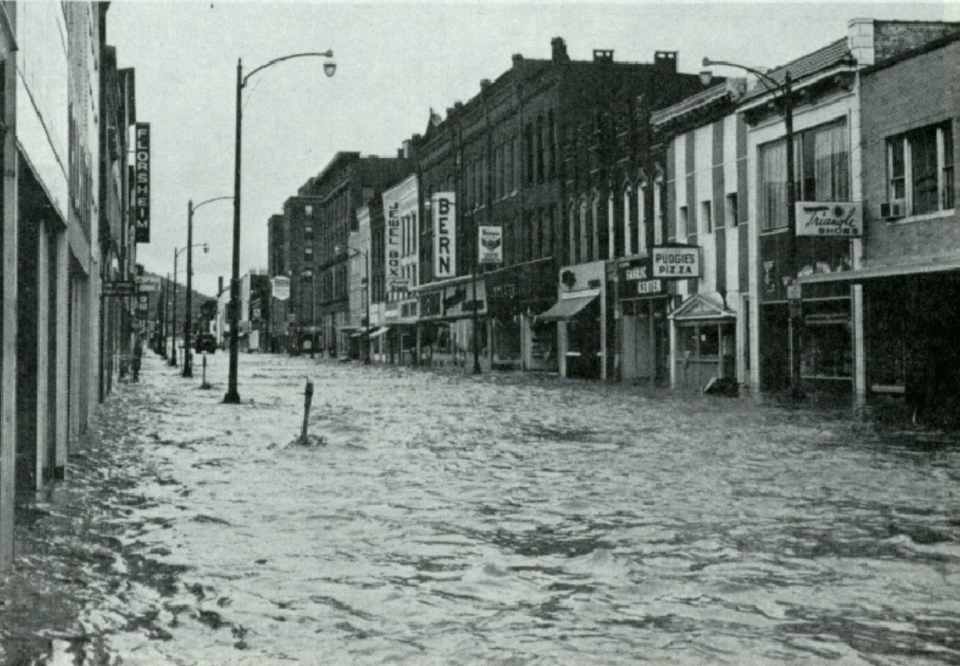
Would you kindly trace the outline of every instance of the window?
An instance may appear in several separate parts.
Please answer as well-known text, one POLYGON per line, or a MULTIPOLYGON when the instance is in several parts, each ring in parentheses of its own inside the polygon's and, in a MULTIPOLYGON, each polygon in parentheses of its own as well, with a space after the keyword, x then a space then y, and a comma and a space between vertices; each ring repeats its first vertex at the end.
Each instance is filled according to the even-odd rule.
MULTIPOLYGON (((840 121, 807 130, 794 136, 794 187, 797 201, 846 201, 850 199, 849 138, 845 122, 840 121)), ((788 223, 786 175, 787 171, 785 140, 779 140, 760 147, 760 185, 759 189, 761 228, 763 232, 785 229, 788 223)))
POLYGON ((313 247, 307 246, 304 250, 304 262, 308 262, 312 261, 313 257, 313 247))
POLYGON ((313 239, 313 227, 309 225, 304 227, 304 238, 307 239, 313 239))
POLYGON ((711 201, 701 202, 701 215, 702 229, 704 234, 709 234, 713 232, 712 205, 711 201))
POLYGON ((738 193, 731 193, 726 195, 725 204, 725 215, 726 225, 729 227, 735 227, 739 226, 738 193))
POLYGON ((948 124, 920 128, 888 140, 888 197, 892 200, 904 200, 909 215, 920 215, 953 208, 955 197, 952 130, 948 124))
POLYGON ((688 221, 688 210, 687 206, 681 206, 678 211, 678 215, 676 237, 679 239, 687 235, 688 221))
POLYGON ((308 216, 312 216, 313 214, 313 205, 306 205, 305 208, 305 215, 308 216))

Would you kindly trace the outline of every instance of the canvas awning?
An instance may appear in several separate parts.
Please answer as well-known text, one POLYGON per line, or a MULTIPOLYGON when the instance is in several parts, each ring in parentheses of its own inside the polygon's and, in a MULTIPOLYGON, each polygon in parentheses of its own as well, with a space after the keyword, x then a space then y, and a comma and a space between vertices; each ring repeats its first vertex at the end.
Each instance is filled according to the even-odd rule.
POLYGON ((369 338, 373 338, 381 336, 385 334, 389 331, 389 327, 382 327, 370 334, 369 338))
POLYGON ((577 315, 587 307, 599 294, 594 291, 589 294, 581 296, 569 296, 561 299, 545 312, 536 316, 537 322, 566 321, 577 315))

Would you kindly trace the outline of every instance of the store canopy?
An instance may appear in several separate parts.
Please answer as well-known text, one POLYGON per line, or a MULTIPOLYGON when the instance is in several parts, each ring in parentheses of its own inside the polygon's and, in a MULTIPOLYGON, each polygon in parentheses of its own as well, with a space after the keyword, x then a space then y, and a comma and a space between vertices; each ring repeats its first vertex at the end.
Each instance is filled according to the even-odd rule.
POLYGON ((692 294, 673 312, 667 318, 677 321, 736 319, 736 313, 727 307, 723 296, 715 292, 692 294))
POLYGON ((350 335, 351 338, 356 338, 360 337, 364 335, 365 331, 361 329, 355 332, 350 335))
POLYGON ((381 336, 385 334, 389 331, 389 327, 382 327, 375 331, 376 332, 371 333, 369 337, 373 338, 381 336))
POLYGON ((589 294, 581 296, 570 296, 563 298, 553 305, 550 309, 536 317, 537 322, 565 321, 570 319, 578 314, 586 308, 599 294, 596 291, 589 294))

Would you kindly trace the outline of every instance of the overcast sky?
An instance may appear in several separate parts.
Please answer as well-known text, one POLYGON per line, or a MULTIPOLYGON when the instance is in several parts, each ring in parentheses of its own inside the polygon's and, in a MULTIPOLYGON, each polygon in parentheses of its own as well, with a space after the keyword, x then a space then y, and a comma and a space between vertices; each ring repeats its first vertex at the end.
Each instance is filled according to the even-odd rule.
MULTIPOLYGON (((338 68, 333 78, 324 77, 321 59, 292 60, 258 74, 250 80, 244 94, 241 272, 267 266, 267 220, 311 176, 320 172, 338 150, 393 156, 406 138, 424 131, 431 106, 444 115, 447 107, 478 94, 481 78, 494 79, 510 67, 512 54, 549 59, 551 37, 563 36, 573 60, 591 59, 593 48, 614 49, 617 61, 650 62, 656 50, 678 51, 681 72, 696 73, 704 56, 771 68, 846 36, 848 20, 856 17, 960 21, 960 3, 726 3, 554 2, 416 3, 180 1, 117 0, 110 5, 106 40, 117 47, 120 67, 135 67, 138 121, 152 123, 152 241, 138 247, 139 262, 161 276, 173 271, 173 249, 186 246, 188 203, 233 194, 236 63, 242 57, 245 73, 281 55, 333 49, 338 68)), ((195 251, 194 286, 212 296, 221 274, 228 283, 231 270, 232 203, 225 201, 206 205, 195 214, 194 243, 210 243, 210 254, 195 251)), ((182 252, 179 265, 183 284, 185 256, 182 252)), ((716 73, 738 75, 736 69, 716 73)))

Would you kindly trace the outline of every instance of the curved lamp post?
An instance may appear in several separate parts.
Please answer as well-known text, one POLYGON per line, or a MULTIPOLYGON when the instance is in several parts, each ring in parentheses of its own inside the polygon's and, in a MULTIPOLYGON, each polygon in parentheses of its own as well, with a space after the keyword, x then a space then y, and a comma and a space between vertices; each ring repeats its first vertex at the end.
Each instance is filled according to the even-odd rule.
MULTIPOLYGON (((766 73, 754 68, 727 61, 714 60, 704 56, 702 66, 724 66, 740 69, 754 74, 779 103, 780 112, 784 119, 786 150, 787 244, 790 263, 788 270, 794 277, 796 273, 796 205, 794 149, 793 108, 792 79, 789 70, 784 71, 784 79, 782 84, 766 73)), ((801 385, 800 327, 788 309, 788 325, 790 346, 791 392, 794 399, 802 399, 805 395, 801 385)), ((709 77, 709 73, 704 73, 702 77, 709 77)), ((710 83, 708 78, 704 82, 710 83)))
MULTIPOLYGON (((173 367, 177 366, 176 340, 177 320, 177 314, 176 310, 177 302, 177 265, 179 254, 193 247, 195 245, 188 245, 179 249, 175 249, 174 256, 173 287, 173 291, 172 295, 173 303, 172 311, 173 321, 171 331, 171 354, 168 364, 173 367)), ((204 243, 202 244, 196 244, 196 246, 202 246, 205 253, 209 251, 208 245, 204 243)), ((190 296, 188 290, 188 305, 190 296)), ((185 347, 185 357, 188 351, 185 347)))
POLYGON ((366 315, 366 324, 365 331, 366 349, 363 355, 363 362, 366 366, 371 363, 370 352, 370 320, 371 292, 370 267, 369 258, 367 252, 353 248, 348 246, 344 248, 336 246, 334 250, 338 253, 341 251, 346 251, 349 257, 358 256, 362 256, 364 261, 365 271, 366 293, 365 305, 366 315))
MULTIPOLYGON (((230 337, 228 387, 223 402, 229 404, 240 404, 237 381, 239 337, 238 333, 239 311, 239 274, 240 252, 241 200, 242 94, 242 92, 248 81, 254 74, 284 61, 297 58, 314 57, 333 58, 333 50, 322 52, 308 52, 289 55, 274 59, 254 69, 244 77, 242 60, 238 58, 236 86, 236 116, 234 194, 233 253, 232 258, 232 275, 230 287, 231 294, 229 307, 230 337)), ((336 70, 336 63, 329 59, 322 68, 328 77, 332 77, 336 70)))
MULTIPOLYGON (((194 206, 192 199, 188 203, 188 239, 186 291, 186 308, 184 338, 184 355, 182 377, 187 378, 192 378, 192 354, 190 350, 191 343, 192 323, 192 260, 193 216, 195 211, 206 204, 218 201, 233 199, 229 195, 206 200, 194 206)), ((205 245, 205 252, 208 250, 205 245)))

